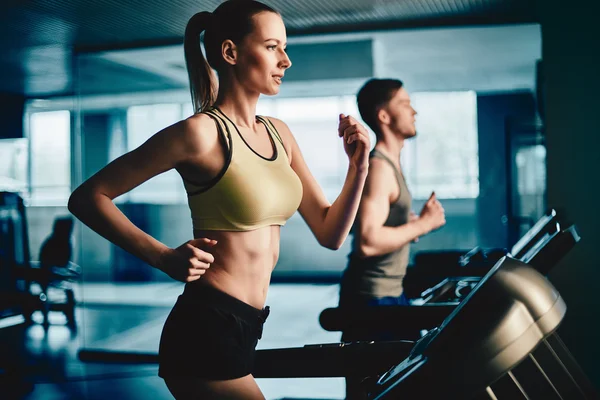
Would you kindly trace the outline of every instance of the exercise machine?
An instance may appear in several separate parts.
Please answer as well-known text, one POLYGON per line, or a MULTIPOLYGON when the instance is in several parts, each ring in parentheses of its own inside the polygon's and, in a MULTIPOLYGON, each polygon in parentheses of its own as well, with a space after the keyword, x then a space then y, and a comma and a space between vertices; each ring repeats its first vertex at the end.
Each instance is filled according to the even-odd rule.
MULTIPOLYGON (((361 375, 369 399, 383 400, 404 398, 421 399, 453 398, 460 399, 566 399, 573 400, 598 398, 595 389, 557 335, 556 330, 566 314, 566 304, 558 292, 543 275, 530 266, 509 257, 502 257, 465 298, 439 326, 417 341, 308 345, 302 348, 258 350, 254 375, 258 378, 309 377, 345 377, 351 374, 361 375)), ((107 362, 156 363, 159 355, 85 349, 79 351, 80 360, 88 362, 107 362)))
MULTIPOLYGON (((321 326, 328 331, 352 331, 354 336, 367 339, 385 333, 389 336, 407 339, 418 339, 423 332, 436 327, 459 305, 462 300, 481 280, 480 276, 448 277, 435 286, 423 292, 419 300, 413 300, 411 306, 387 306, 352 308, 347 307, 329 308, 322 311, 319 318, 321 326)), ((519 248, 527 250, 515 252, 521 255, 521 261, 530 265, 543 275, 547 274, 575 245, 580 239, 574 225, 562 231, 559 223, 555 221, 549 224, 545 223, 539 225, 542 229, 531 232, 523 238, 528 238, 519 248)))
POLYGON ((413 264, 407 269, 407 273, 403 281, 404 293, 408 298, 418 298, 421 293, 427 289, 433 287, 446 278, 469 276, 483 276, 501 257, 508 255, 516 259, 522 259, 544 235, 553 233, 559 230, 560 225, 566 225, 559 217, 555 209, 549 209, 512 247, 509 251, 503 248, 485 249, 478 246, 468 251, 455 250, 431 251, 422 251, 415 254, 413 264))

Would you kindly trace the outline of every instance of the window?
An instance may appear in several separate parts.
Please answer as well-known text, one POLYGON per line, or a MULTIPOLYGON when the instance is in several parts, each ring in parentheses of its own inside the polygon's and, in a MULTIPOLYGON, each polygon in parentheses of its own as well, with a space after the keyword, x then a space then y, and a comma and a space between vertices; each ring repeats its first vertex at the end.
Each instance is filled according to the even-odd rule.
MULTIPOLYGON (((329 201, 333 202, 340 193, 348 170, 348 159, 344 151, 342 139, 338 137, 339 113, 357 115, 355 96, 338 96, 334 97, 284 98, 261 101, 256 113, 273 116, 282 120, 288 125, 296 140, 308 167, 329 201)), ((277 273, 281 276, 299 274, 327 274, 333 270, 337 271, 345 265, 345 258, 349 251, 351 240, 345 241, 343 248, 337 251, 331 251, 319 245, 306 223, 295 213, 282 231, 280 256, 277 265, 277 273)))
POLYGON ((401 158, 404 173, 414 199, 427 199, 433 190, 439 198, 451 199, 456 198, 475 198, 479 196, 477 111, 476 96, 474 92, 424 92, 411 94, 413 106, 418 113, 416 119, 417 137, 406 141, 401 158))
POLYGON ((543 195, 545 191, 546 177, 546 147, 543 145, 533 145, 519 148, 515 157, 515 161, 517 169, 518 191, 519 195, 543 195))
POLYGON ((28 183, 28 140, 23 138, 21 139, 0 139, 0 191, 19 192, 22 196, 26 195, 28 183))
POLYGON ((272 100, 270 112, 274 116, 281 119, 288 125, 300 147, 304 158, 311 172, 320 185, 329 201, 333 202, 339 194, 343 185, 348 166, 348 159, 344 151, 342 141, 337 134, 340 113, 350 114, 358 117, 354 96, 343 96, 339 97, 292 98, 272 100))
MULTIPOLYGON (((189 108, 178 104, 157 104, 128 107, 127 112, 127 151, 133 150, 141 145, 155 133, 173 124, 190 115, 189 108)), ((181 178, 175 170, 170 170, 153 178, 131 191, 127 196, 127 201, 137 203, 168 204, 182 203, 186 201, 186 195, 181 178)))
POLYGON ((30 180, 30 205, 66 205, 71 191, 71 157, 70 138, 71 134, 70 121, 70 111, 63 111, 42 112, 32 113, 30 119, 30 128, 29 132, 31 161, 30 180))
MULTIPOLYGON (((417 137, 406 141, 401 158, 403 171, 414 199, 427 199, 433 190, 439 198, 475 198, 479 195, 477 114, 476 94, 472 92, 423 92, 411 94, 413 106, 417 111, 417 137)), ((348 161, 340 139, 337 135, 338 117, 340 113, 350 114, 360 119, 355 96, 341 96, 337 97, 289 98, 261 101, 258 108, 261 113, 275 116, 287 123, 295 137, 311 172, 324 190, 329 201, 333 201, 339 195, 347 171, 348 161)), ((371 143, 375 145, 375 138, 371 132, 371 143)))

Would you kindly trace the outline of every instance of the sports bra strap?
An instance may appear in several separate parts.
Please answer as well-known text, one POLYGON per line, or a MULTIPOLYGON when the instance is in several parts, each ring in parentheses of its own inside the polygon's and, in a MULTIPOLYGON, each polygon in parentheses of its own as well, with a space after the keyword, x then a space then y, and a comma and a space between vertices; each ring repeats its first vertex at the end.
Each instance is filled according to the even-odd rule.
POLYGON ((231 133, 228 126, 224 120, 222 116, 220 116, 214 109, 210 109, 203 112, 212 118, 216 122, 217 126, 217 130, 224 142, 228 149, 231 149, 231 133))
POLYGON ((283 147, 283 142, 277 130, 270 120, 267 118, 261 116, 257 116, 257 117, 266 127, 270 134, 276 138, 282 145, 283 147))

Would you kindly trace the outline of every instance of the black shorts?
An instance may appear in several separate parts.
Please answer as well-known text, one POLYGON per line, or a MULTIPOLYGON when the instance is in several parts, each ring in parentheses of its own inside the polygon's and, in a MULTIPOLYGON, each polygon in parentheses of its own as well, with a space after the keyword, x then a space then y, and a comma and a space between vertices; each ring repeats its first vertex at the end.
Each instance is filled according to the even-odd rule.
POLYGON ((188 283, 173 308, 164 325, 159 345, 159 376, 163 378, 179 378, 186 377, 219 380, 236 379, 252 373, 254 364, 255 351, 258 341, 262 336, 263 325, 269 313, 269 307, 260 310, 209 285, 198 283, 188 283))

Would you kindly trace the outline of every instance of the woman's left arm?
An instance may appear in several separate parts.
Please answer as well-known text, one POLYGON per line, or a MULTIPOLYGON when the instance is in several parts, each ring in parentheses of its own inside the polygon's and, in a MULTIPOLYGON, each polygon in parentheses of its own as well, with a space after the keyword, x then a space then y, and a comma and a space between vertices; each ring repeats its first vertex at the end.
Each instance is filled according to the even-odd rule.
POLYGON ((320 244, 329 249, 336 250, 343 244, 353 224, 358 208, 368 170, 368 154, 370 150, 370 140, 367 130, 351 116, 346 116, 342 114, 339 121, 338 136, 343 137, 344 149, 349 159, 349 167, 341 193, 331 205, 308 168, 296 140, 285 123, 274 118, 270 118, 281 135, 292 167, 301 180, 303 188, 303 197, 298 211, 304 219, 320 244))

